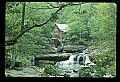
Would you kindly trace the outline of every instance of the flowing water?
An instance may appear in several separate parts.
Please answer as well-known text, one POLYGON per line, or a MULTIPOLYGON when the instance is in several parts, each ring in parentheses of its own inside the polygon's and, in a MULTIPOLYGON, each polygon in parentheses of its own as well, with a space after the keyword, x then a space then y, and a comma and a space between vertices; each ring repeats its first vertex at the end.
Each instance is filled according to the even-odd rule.
POLYGON ((82 67, 89 67, 91 65, 95 65, 92 61, 91 63, 90 56, 91 55, 84 53, 78 53, 74 55, 71 54, 71 55, 68 60, 64 61, 57 62, 56 64, 59 68, 63 70, 71 76, 69 77, 78 77, 78 73, 73 72, 73 70, 78 69, 78 70, 82 67))
MULTIPOLYGON (((79 77, 79 72, 77 71, 79 71, 81 67, 90 67, 90 65, 95 65, 95 64, 91 62, 90 57, 90 55, 85 53, 73 53, 75 54, 71 54, 68 60, 64 61, 57 62, 56 65, 63 71, 64 71, 65 74, 69 75, 69 77, 79 77)), ((13 70, 8 70, 10 71, 6 72, 6 75, 10 74, 11 76, 15 77, 19 76, 20 77, 28 76, 33 77, 41 77, 39 75, 40 73, 36 71, 32 68, 22 68, 22 70, 21 71, 13 70)), ((34 59, 35 61, 34 57, 30 60, 34 60, 32 62, 33 67, 35 64, 35 63, 34 59)), ((58 77, 60 77, 59 75, 58 77)))

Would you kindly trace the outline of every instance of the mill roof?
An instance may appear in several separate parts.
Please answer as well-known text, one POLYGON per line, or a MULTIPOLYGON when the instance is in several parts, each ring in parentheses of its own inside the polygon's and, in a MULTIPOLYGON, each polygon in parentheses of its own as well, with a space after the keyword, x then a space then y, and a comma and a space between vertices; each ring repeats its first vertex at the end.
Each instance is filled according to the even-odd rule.
POLYGON ((64 32, 68 31, 67 30, 68 25, 66 24, 61 24, 55 23, 55 24, 59 29, 60 30, 64 32))

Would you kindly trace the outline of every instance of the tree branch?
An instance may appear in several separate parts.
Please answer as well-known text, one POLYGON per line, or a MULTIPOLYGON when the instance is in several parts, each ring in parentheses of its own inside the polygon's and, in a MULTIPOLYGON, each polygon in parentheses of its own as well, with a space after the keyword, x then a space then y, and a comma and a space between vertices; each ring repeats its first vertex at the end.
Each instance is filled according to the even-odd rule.
MULTIPOLYGON (((49 5, 52 7, 41 7, 43 8, 36 7, 38 8, 27 6, 29 5, 25 5, 31 9, 37 9, 35 10, 44 9, 49 9, 60 8, 62 6, 57 6, 49 5)), ((68 6, 66 5, 70 6, 75 5, 80 5, 85 3, 87 2, 80 2, 82 3, 73 4, 69 4, 69 3, 65 5, 68 6)))
POLYGON ((52 7, 46 7, 40 8, 36 7, 38 8, 31 7, 27 5, 28 8, 33 9, 39 10, 40 9, 50 9, 59 8, 61 6, 54 7, 56 6, 52 7))
POLYGON ((63 10, 61 9, 65 6, 61 6, 54 14, 54 15, 52 15, 48 20, 41 24, 36 24, 30 27, 25 29, 24 31, 26 32, 35 27, 40 27, 46 24, 53 19, 54 16, 55 15, 61 10, 63 10))
MULTIPOLYGON (((28 31, 35 27, 40 27, 46 24, 52 20, 57 13, 61 10, 63 9, 61 8, 63 8, 70 5, 70 6, 74 5, 78 5, 85 4, 85 2, 77 4, 72 4, 72 5, 68 3, 69 4, 65 4, 59 7, 59 9, 55 12, 54 13, 48 20, 40 24, 36 24, 32 26, 28 27, 27 27, 23 29, 23 26, 21 29, 23 30, 21 31, 13 38, 9 40, 6 40, 5 42, 5 46, 14 45, 17 41, 18 38, 22 37, 23 34, 28 31)), ((24 23, 24 22, 25 21, 21 22, 24 23)), ((24 18, 23 15, 22 17, 24 18)), ((24 5, 25 5, 25 4, 24 3, 24 5)), ((23 7, 23 9, 24 9, 24 8, 23 7)))

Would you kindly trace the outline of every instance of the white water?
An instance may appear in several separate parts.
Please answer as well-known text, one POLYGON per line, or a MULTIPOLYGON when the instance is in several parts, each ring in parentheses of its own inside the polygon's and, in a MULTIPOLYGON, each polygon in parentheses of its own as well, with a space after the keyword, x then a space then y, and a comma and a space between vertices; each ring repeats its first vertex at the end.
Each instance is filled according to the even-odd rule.
POLYGON ((85 56, 86 58, 85 64, 91 63, 91 62, 88 56, 85 56))
POLYGON ((69 60, 58 62, 56 64, 59 68, 64 69, 68 69, 66 70, 71 69, 73 69, 78 68, 82 66, 86 66, 86 64, 91 64, 87 66, 94 65, 95 65, 95 64, 91 62, 89 58, 89 54, 82 53, 78 53, 80 54, 72 55, 69 57, 69 60), (74 60, 77 56, 77 60, 76 61, 74 60), (80 64, 80 62, 83 62, 83 64, 80 64), (79 59, 82 58, 82 60, 79 59))
POLYGON ((79 70, 79 68, 84 67, 89 67, 91 65, 95 65, 95 64, 91 62, 89 56, 91 55, 83 53, 79 53, 75 55, 71 55, 68 60, 59 62, 56 63, 57 66, 65 72, 71 76, 69 77, 79 77, 79 74, 72 71, 75 69, 79 70), (76 59, 76 60, 75 61, 75 59, 76 59), (82 62, 84 63, 81 63, 82 62))
POLYGON ((69 60, 58 62, 55 64, 58 65, 59 68, 66 69, 72 69, 74 66, 75 60, 74 62, 74 57, 76 57, 76 55, 71 55, 69 58, 69 60))

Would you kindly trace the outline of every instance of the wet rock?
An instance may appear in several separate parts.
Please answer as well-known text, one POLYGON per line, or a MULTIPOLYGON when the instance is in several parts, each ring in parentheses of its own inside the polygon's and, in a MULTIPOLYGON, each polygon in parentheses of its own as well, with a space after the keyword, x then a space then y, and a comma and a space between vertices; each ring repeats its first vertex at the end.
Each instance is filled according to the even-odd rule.
POLYGON ((73 73, 69 76, 72 77, 79 77, 79 74, 77 73, 73 73))
POLYGON ((70 74, 65 73, 64 76, 65 77, 70 77, 70 74))
POLYGON ((86 46, 82 45, 66 45, 68 46, 64 46, 63 49, 64 52, 81 52, 86 49, 86 46))
POLYGON ((50 49, 50 54, 55 54, 56 53, 56 49, 52 47, 50 49))
POLYGON ((22 67, 22 62, 15 62, 14 68, 15 67, 22 67))
POLYGON ((35 69, 29 68, 23 68, 23 69, 19 71, 17 70, 6 70, 5 72, 5 76, 8 77, 39 77, 40 73, 39 72, 34 70, 35 69))
POLYGON ((34 69, 30 68, 24 68, 23 67, 22 72, 29 73, 34 73, 36 71, 34 69))
POLYGON ((79 71, 79 67, 78 69, 73 69, 73 72, 78 72, 79 71))
POLYGON ((58 47, 57 52, 62 53, 63 51, 63 47, 58 47))
POLYGON ((14 67, 15 70, 21 71, 22 69, 22 67, 14 67))
POLYGON ((69 69, 67 70, 63 70, 67 73, 72 73, 74 71, 69 69))

